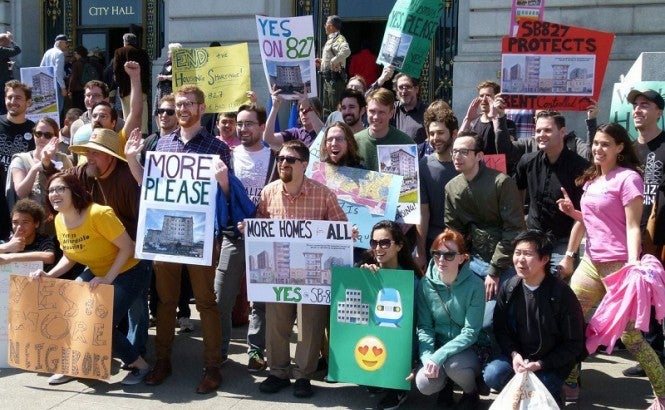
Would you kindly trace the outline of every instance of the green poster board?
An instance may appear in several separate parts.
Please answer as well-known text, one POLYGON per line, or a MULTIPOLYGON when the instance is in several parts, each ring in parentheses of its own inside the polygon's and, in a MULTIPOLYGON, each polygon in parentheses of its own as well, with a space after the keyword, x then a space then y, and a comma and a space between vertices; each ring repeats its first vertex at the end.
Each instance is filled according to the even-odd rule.
MULTIPOLYGON (((647 89, 651 89, 658 92, 662 95, 665 90, 665 81, 641 81, 639 82, 615 83, 613 89, 609 122, 616 122, 626 128, 632 140, 637 139, 637 134, 632 117, 632 105, 627 100, 628 93, 634 89, 642 91, 647 89)), ((661 116, 658 124, 661 129, 665 128, 665 119, 661 116)))
POLYGON ((438 29, 443 10, 443 2, 439 0, 397 0, 388 18, 387 24, 377 62, 381 64, 392 64, 397 70, 415 78, 420 78, 421 71, 430 49, 432 38, 438 29))
POLYGON ((334 267, 332 272, 330 334, 330 358, 328 379, 370 386, 410 390, 410 382, 405 380, 411 371, 414 318, 414 275, 412 271, 382 269, 376 274, 366 269, 334 267))

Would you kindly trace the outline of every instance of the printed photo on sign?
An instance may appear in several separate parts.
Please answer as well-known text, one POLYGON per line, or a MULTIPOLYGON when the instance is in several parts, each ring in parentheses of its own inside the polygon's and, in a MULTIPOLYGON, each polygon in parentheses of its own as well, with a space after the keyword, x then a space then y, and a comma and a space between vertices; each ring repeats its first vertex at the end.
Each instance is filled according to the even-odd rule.
POLYGON ((420 223, 420 195, 419 172, 417 149, 417 145, 413 144, 407 145, 381 145, 377 146, 377 152, 379 163, 379 171, 385 173, 402 176, 403 178, 399 200, 397 222, 404 223, 416 224, 420 223))
POLYGON ((245 233, 248 299, 254 301, 289 303, 330 304, 331 270, 333 266, 351 266, 353 262, 352 251, 353 243, 351 233, 351 225, 347 222, 322 221, 312 220, 245 219, 245 233))
POLYGON ((215 155, 149 151, 147 155, 144 169, 135 252, 137 258, 200 265, 211 265, 214 245, 215 208, 218 185, 213 174, 215 155))
POLYGON ((26 115, 26 119, 36 122, 41 118, 45 116, 52 118, 59 123, 59 111, 57 95, 60 91, 55 78, 55 67, 21 67, 20 72, 22 82, 32 88, 32 94, 31 105, 27 107, 26 115))
POLYGON ((304 93, 311 97, 317 95, 317 87, 315 59, 315 46, 312 16, 286 17, 271 17, 255 15, 259 47, 265 75, 270 89, 274 87, 281 90, 281 95, 286 99, 297 99, 295 92, 304 93))
POLYGON ((565 94, 580 96, 593 96, 594 90, 595 55, 540 55, 518 54, 504 54, 502 58, 502 73, 501 88, 502 94, 551 95, 565 94))

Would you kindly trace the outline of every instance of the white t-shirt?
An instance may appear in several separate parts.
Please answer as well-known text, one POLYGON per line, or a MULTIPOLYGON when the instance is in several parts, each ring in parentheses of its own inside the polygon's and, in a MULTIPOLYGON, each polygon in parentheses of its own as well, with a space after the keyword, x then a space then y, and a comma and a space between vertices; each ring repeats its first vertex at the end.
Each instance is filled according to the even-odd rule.
POLYGON ((260 195, 262 189, 266 184, 268 176, 270 161, 271 149, 264 147, 258 151, 247 151, 243 145, 237 145, 233 151, 233 163, 234 173, 244 185, 248 195, 255 205, 259 203, 260 195))

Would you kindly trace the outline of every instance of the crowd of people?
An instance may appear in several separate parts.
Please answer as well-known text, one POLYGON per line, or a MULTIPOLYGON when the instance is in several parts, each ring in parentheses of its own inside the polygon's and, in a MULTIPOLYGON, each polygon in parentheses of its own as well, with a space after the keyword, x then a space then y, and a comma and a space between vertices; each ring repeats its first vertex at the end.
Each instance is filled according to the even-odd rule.
MULTIPOLYGON (((586 356, 585 325, 609 289, 604 280, 625 267, 639 272, 645 252, 663 260, 665 132, 658 127, 665 105, 662 96, 653 90, 633 90, 628 96, 638 137, 634 142, 620 124, 595 124, 600 107, 594 102, 588 107, 586 139, 568 131, 563 113, 551 110, 533 112, 513 123, 497 83, 483 80, 461 123, 447 102, 437 100, 428 105, 419 98, 419 81, 388 66, 368 84, 361 75, 347 79, 346 60, 350 53, 337 15, 326 20, 328 39, 318 65, 324 82, 324 104, 317 98, 295 93, 300 125, 278 132, 275 125, 283 94, 273 86, 269 111, 257 104, 254 92, 236 112, 217 113, 216 133, 202 125, 206 111, 205 94, 194 84, 171 90, 169 58, 158 78, 154 117, 157 132, 146 137, 148 112, 146 81, 148 70, 133 35, 124 35, 125 46, 115 53, 113 68, 123 105, 121 118, 113 107, 105 81, 88 80, 80 90, 85 111, 64 118, 63 127, 46 117, 34 123, 24 117, 32 96, 30 88, 14 79, 4 85, 7 114, 0 118, 0 133, 6 137, 9 151, 0 153, 6 183, 6 209, 0 208, 0 261, 43 261, 45 268, 31 273, 31 278, 61 277, 114 286, 113 352, 128 372, 121 383, 160 385, 177 370, 172 358, 177 308, 187 309, 190 288, 201 318, 204 372, 195 392, 208 395, 222 385, 221 368, 228 359, 233 306, 245 283, 244 217, 347 221, 334 192, 305 175, 313 141, 323 135, 317 158, 331 165, 379 171, 378 145, 418 145, 422 221, 415 226, 382 220, 368 233, 370 250, 354 252, 355 264, 371 275, 379 269, 400 269, 415 278, 413 346, 413 372, 404 375, 424 395, 437 394, 441 408, 474 409, 491 388, 499 392, 517 372, 533 371, 559 404, 579 399, 581 367, 586 356), (134 259, 143 168, 147 151, 211 154, 216 156, 214 176, 224 199, 215 206, 232 209, 217 223, 212 266, 134 259), (146 362, 150 312, 155 317, 154 364, 146 362), (506 173, 486 166, 485 155, 503 154, 507 162, 506 173), (520 140, 520 127, 533 128, 533 134, 520 140), (463 392, 455 403, 454 388, 463 392)), ((256 302, 251 305, 247 335, 248 372, 269 372, 258 388, 269 395, 292 386, 295 398, 310 398, 315 392, 309 379, 328 357, 326 330, 330 311, 329 306, 256 302), (299 333, 293 360, 288 346, 295 322, 299 333)), ((654 409, 665 405, 665 370, 663 366, 663 329, 652 311, 650 331, 635 328, 636 317, 602 337, 620 339, 639 364, 623 373, 647 376, 654 390, 654 409)), ((407 399, 408 391, 385 389, 377 408, 396 409, 407 399)), ((65 383, 73 377, 59 373, 48 378, 51 384, 65 383)), ((633 303, 648 301, 648 294, 629 295, 633 303)), ((191 331, 191 321, 180 321, 181 330, 191 331)), ((54 48, 60 50, 67 39, 58 37, 54 48)), ((80 91, 62 86, 62 96, 80 91)))

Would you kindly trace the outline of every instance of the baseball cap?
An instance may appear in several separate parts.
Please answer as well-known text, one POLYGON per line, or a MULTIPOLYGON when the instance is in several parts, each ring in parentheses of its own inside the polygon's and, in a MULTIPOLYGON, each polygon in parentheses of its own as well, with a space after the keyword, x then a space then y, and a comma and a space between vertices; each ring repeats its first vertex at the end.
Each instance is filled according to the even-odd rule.
POLYGON ((654 103, 655 103, 660 110, 663 110, 665 106, 665 102, 662 96, 657 92, 653 90, 649 89, 642 91, 637 90, 633 89, 635 90, 630 91, 627 97, 627 101, 632 104, 634 104, 635 99, 640 96, 641 96, 654 103))

